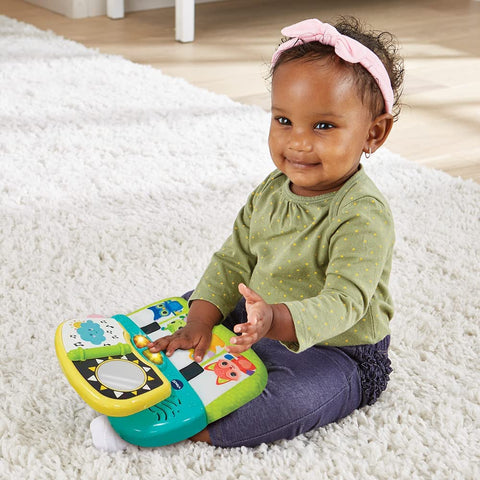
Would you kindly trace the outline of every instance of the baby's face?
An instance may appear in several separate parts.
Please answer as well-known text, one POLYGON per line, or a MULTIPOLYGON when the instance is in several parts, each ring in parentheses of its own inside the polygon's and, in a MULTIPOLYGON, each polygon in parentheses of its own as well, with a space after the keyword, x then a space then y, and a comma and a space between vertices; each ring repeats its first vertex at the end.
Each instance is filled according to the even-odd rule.
POLYGON ((355 87, 350 73, 327 60, 319 60, 313 61, 295 60, 279 66, 275 72, 272 81, 272 114, 269 138, 269 146, 273 162, 290 179, 292 192, 304 196, 314 196, 334 191, 340 188, 347 179, 357 171, 363 150, 368 151, 367 141, 372 123, 372 114, 364 105, 355 87))

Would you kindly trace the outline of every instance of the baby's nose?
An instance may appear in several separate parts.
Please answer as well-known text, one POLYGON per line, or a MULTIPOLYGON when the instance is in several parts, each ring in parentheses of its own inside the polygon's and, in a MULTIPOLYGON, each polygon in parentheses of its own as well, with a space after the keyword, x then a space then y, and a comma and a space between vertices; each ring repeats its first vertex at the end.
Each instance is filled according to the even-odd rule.
POLYGON ((292 129, 289 140, 288 144, 288 148, 296 151, 307 152, 312 150, 312 144, 310 140, 308 135, 301 129, 292 129))

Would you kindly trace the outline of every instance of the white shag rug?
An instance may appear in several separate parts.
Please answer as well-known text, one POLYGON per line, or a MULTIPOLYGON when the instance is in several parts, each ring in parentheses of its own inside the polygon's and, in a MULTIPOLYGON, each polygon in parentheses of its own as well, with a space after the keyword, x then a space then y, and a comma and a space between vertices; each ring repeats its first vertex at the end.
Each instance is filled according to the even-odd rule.
POLYGON ((96 312, 106 314, 125 313, 163 297, 180 294, 195 285, 213 250, 220 246, 249 191, 272 169, 266 145, 268 114, 163 75, 160 71, 106 55, 5 17, 0 17, 0 250, 1 350, 0 477, 34 479, 262 479, 470 479, 480 479, 479 321, 480 317, 479 185, 419 167, 384 149, 366 162, 366 168, 389 199, 396 218, 397 243, 392 280, 397 312, 392 325, 392 381, 380 401, 335 424, 292 440, 250 449, 220 449, 188 442, 157 449, 130 448, 123 453, 107 454, 93 448, 88 425, 96 415, 68 385, 56 360, 53 343, 56 326, 65 319, 96 312))

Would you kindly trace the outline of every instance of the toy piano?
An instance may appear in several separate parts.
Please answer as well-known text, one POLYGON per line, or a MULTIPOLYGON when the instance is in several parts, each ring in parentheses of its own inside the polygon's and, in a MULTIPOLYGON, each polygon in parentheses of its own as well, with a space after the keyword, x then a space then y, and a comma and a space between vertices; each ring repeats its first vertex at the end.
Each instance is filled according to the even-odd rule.
POLYGON ((193 361, 193 350, 178 350, 170 357, 166 357, 163 352, 153 353, 146 347, 150 342, 173 333, 184 326, 189 304, 182 298, 169 298, 143 308, 128 315, 115 315, 110 318, 92 315, 83 320, 71 320, 58 325, 55 340, 56 352, 65 375, 78 394, 94 409, 106 415, 115 431, 127 442, 144 447, 162 446, 180 441, 195 435, 209 424, 232 412, 261 393, 267 382, 266 368, 252 349, 238 355, 228 354, 225 348, 234 333, 221 325, 214 327, 211 345, 201 363, 193 361))

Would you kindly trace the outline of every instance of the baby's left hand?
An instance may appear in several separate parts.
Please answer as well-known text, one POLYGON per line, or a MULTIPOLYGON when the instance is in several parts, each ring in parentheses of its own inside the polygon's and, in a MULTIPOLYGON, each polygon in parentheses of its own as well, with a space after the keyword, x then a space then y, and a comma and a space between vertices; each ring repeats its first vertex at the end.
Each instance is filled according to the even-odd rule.
POLYGON ((248 322, 246 323, 238 324, 234 327, 234 331, 242 335, 234 337, 230 340, 231 345, 226 349, 231 353, 237 354, 246 351, 255 343, 266 335, 269 331, 272 325, 274 314, 273 306, 265 302, 262 297, 253 290, 243 284, 239 284, 239 291, 244 297, 246 301, 246 307, 248 322))

